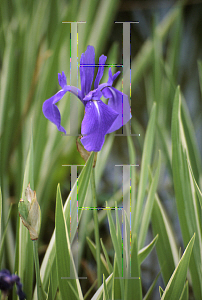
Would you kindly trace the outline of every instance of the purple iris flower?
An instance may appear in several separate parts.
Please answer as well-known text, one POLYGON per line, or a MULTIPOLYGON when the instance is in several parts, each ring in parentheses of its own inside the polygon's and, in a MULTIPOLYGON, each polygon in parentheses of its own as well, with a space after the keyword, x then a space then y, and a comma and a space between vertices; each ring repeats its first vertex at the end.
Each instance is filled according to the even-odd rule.
POLYGON ((19 276, 15 275, 16 274, 12 274, 7 270, 5 269, 0 271, 0 290, 7 296, 9 290, 13 288, 14 284, 16 284, 17 290, 17 295, 18 295, 20 300, 22 300, 26 299, 26 295, 25 294, 22 290, 22 284, 21 284, 19 276))
POLYGON ((65 94, 66 92, 70 92, 77 96, 83 104, 85 109, 85 114, 81 126, 81 133, 83 136, 81 142, 86 150, 90 152, 93 151, 100 151, 103 145, 105 136, 107 134, 115 131, 127 123, 131 118, 129 101, 127 96, 113 87, 112 86, 113 82, 121 72, 119 71, 112 75, 111 67, 109 70, 107 83, 99 84, 104 72, 104 67, 107 57, 103 55, 100 56, 99 61, 99 68, 94 83, 94 88, 92 91, 91 88, 94 76, 95 62, 95 51, 93 46, 88 46, 86 51, 81 55, 80 64, 80 72, 81 90, 75 87, 67 85, 66 77, 64 73, 58 75, 58 82, 62 89, 57 93, 43 103, 43 112, 45 117, 57 126, 57 129, 62 132, 66 133, 65 129, 61 126, 61 116, 58 108, 56 104, 65 94), (108 100, 108 105, 102 102, 101 97, 103 96, 108 100))

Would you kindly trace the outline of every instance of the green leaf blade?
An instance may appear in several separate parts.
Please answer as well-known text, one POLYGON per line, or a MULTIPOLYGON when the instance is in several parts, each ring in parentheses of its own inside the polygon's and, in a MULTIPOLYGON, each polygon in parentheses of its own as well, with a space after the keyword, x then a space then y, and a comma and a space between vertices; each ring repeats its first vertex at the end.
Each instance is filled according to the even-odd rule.
MULTIPOLYGON (((33 273, 34 269, 33 258, 33 244, 30 238, 29 231, 24 226, 19 219, 18 226, 18 232, 17 234, 18 238, 16 246, 15 268, 15 270, 20 277, 23 285, 23 289, 27 296, 27 300, 32 299, 31 295, 33 290, 33 273)), ((25 197, 25 190, 30 182, 31 189, 35 190, 34 189, 34 164, 33 141, 33 135, 31 131, 31 137, 28 154, 25 169, 22 189, 21 198, 26 200, 25 197)), ((15 297, 14 294, 13 292, 13 297, 15 297)))
POLYGON ((58 278, 59 286, 60 291, 62 299, 66 299, 67 295, 72 299, 83 299, 83 297, 78 279, 75 278, 78 276, 74 267, 69 238, 63 210, 62 202, 59 185, 58 186, 57 190, 56 205, 56 210, 55 221, 56 225, 55 230, 56 254, 56 262, 58 278), (71 274, 71 270, 73 271, 71 274))
POLYGON ((195 233, 187 246, 181 259, 179 263, 171 277, 164 291, 163 295, 161 299, 163 300, 170 299, 179 299, 184 289, 184 286, 188 268, 189 263, 191 254, 195 239, 195 233))
MULTIPOLYGON (((68 227, 68 222, 70 225, 70 199, 73 201, 77 201, 77 198, 74 198, 71 196, 77 197, 77 193, 75 192, 77 189, 77 183, 78 185, 78 196, 80 200, 79 206, 84 206, 84 202, 90 180, 91 173, 93 165, 94 157, 94 155, 91 155, 81 173, 79 177, 77 182, 74 185, 65 203, 64 208, 64 214, 67 225, 68 227)), ((54 231, 47 250, 42 263, 41 268, 41 274, 42 282, 44 286, 45 290, 47 290, 49 282, 50 274, 52 274, 52 281, 54 286, 53 289, 56 294, 57 286, 56 258, 55 237, 55 231, 54 231)), ((78 213, 79 221, 83 210, 79 210, 78 213)), ((70 233, 73 235, 75 234, 76 230, 74 227, 74 232, 70 233)), ((36 291, 35 289, 35 293, 36 295, 36 291)))
POLYGON ((155 126, 156 116, 156 103, 154 103, 152 108, 150 117, 146 134, 145 139, 142 158, 141 169, 140 179, 138 192, 137 201, 135 209, 135 214, 132 220, 132 231, 136 233, 137 234, 138 233, 141 217, 144 198, 148 176, 148 167, 150 163, 153 146, 154 137, 155 129, 154 131, 155 126))
POLYGON ((195 233, 195 244, 190 261, 190 274, 191 272, 193 290, 196 298, 202 298, 202 259, 201 255, 202 251, 202 235, 201 230, 202 226, 200 214, 201 214, 201 209, 195 194, 194 184, 187 161, 191 162, 189 154, 191 152, 189 136, 187 136, 186 124, 184 127, 183 110, 181 104, 181 96, 179 87, 178 87, 175 95, 172 118, 172 163, 174 186, 178 213, 184 244, 186 245, 195 233))

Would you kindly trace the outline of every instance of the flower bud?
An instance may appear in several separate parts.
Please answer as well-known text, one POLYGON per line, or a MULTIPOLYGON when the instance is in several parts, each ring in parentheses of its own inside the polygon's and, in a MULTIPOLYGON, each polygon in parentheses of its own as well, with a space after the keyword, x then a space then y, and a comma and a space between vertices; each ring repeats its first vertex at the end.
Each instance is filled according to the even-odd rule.
POLYGON ((23 200, 24 199, 20 199, 20 201, 18 205, 18 209, 20 217, 22 220, 23 224, 29 231, 31 240, 37 240, 39 235, 41 222, 41 214, 40 207, 37 201, 36 194, 36 192, 31 190, 30 186, 30 182, 25 191, 25 195, 27 199, 23 200))

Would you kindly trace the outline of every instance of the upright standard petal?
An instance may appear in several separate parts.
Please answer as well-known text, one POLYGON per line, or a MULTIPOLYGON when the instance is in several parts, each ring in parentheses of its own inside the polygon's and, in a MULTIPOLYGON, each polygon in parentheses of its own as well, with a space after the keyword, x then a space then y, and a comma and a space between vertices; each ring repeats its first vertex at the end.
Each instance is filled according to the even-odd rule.
POLYGON ((117 71, 113 76, 112 73, 111 68, 109 68, 108 75, 109 76, 108 79, 107 85, 112 86, 113 82, 121 72, 119 71, 117 71))
POLYGON ((81 55, 80 64, 80 70, 81 88, 82 98, 90 92, 94 76, 95 62, 95 51, 93 46, 88 46, 86 52, 81 55))
POLYGON ((104 89, 104 87, 108 87, 112 86, 113 82, 118 76, 118 75, 122 72, 118 71, 113 75, 112 74, 111 68, 109 68, 108 75, 108 79, 107 83, 100 84, 99 87, 100 90, 104 89))
POLYGON ((64 72, 61 73, 63 74, 58 73, 58 79, 59 85, 60 85, 62 89, 67 85, 67 82, 66 77, 64 72))
POLYGON ((94 89, 97 89, 100 81, 103 75, 105 62, 106 62, 107 56, 101 55, 99 58, 99 66, 97 74, 95 80, 94 85, 94 89))
POLYGON ((58 80, 59 84, 63 90, 67 92, 68 91, 75 95, 76 96, 82 101, 82 99, 81 90, 73 86, 71 86, 67 85, 67 82, 66 77, 64 72, 61 73, 63 74, 58 73, 58 80))
POLYGON ((113 87, 106 87, 102 89, 103 96, 106 98, 109 98, 108 102, 108 106, 118 113, 118 116, 112 125, 107 132, 108 133, 110 133, 117 130, 124 125, 129 121, 131 117, 129 101, 128 100, 128 96, 125 94, 119 91, 113 87))
POLYGON ((86 102, 85 109, 85 114, 84 118, 82 122, 81 131, 82 135, 84 135, 81 139, 81 141, 86 150, 90 152, 90 151, 94 151, 96 152, 100 151, 103 145, 105 136, 108 131, 118 116, 118 113, 116 112, 111 108, 105 104, 100 100, 96 101, 90 101, 86 102))

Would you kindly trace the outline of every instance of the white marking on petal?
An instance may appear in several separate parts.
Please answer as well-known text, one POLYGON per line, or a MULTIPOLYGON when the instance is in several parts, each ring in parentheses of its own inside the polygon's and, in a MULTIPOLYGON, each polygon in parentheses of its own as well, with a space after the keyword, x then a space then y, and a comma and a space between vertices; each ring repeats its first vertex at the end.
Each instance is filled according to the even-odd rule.
POLYGON ((93 101, 98 112, 98 116, 100 117, 100 113, 97 101, 93 100, 93 101))
POLYGON ((116 98, 116 94, 112 88, 110 86, 109 88, 114 97, 115 98, 116 98))

